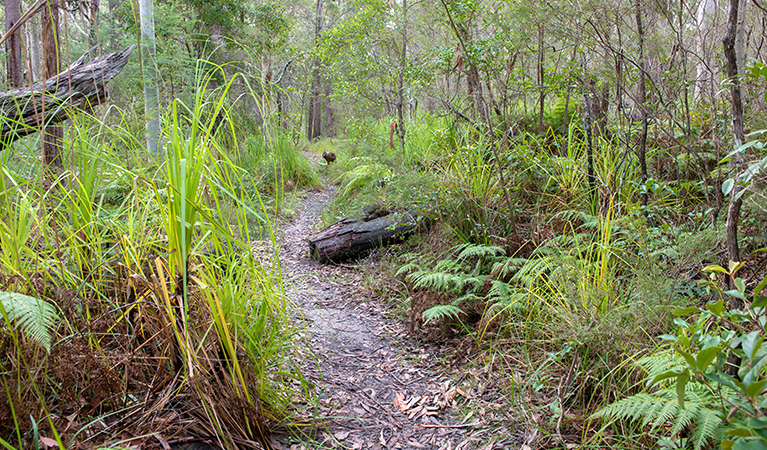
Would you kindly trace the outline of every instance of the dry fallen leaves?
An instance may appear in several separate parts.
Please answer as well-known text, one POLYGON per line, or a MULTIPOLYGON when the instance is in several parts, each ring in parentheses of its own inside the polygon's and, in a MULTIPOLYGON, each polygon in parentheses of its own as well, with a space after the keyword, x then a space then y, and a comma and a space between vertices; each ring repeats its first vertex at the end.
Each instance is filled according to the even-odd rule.
POLYGON ((455 397, 457 395, 465 396, 464 391, 457 387, 450 387, 450 381, 448 380, 439 386, 438 392, 422 395, 414 395, 408 399, 403 393, 397 393, 392 403, 395 408, 399 408, 402 413, 407 415, 409 420, 415 420, 425 416, 436 416, 442 410, 449 406, 456 406, 455 397))

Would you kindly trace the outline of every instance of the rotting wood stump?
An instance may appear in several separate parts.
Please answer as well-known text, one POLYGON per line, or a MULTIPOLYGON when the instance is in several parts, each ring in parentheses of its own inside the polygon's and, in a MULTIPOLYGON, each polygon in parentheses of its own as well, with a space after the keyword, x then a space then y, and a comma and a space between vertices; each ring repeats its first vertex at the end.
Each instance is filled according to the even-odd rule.
POLYGON ((309 239, 310 256, 322 263, 339 263, 345 260, 361 256, 368 250, 401 242, 415 233, 427 230, 431 224, 431 220, 428 214, 424 214, 418 211, 391 213, 385 216, 366 221, 362 221, 350 218, 344 218, 322 230, 316 235, 309 239))
POLYGON ((85 54, 64 71, 42 82, 34 83, 31 87, 19 88, 0 93, 0 119, 2 123, 0 130, 0 150, 19 138, 37 132, 42 128, 66 120, 72 108, 88 111, 104 102, 107 97, 106 84, 110 81, 123 69, 136 46, 133 45, 122 51, 100 56, 85 63, 85 54))

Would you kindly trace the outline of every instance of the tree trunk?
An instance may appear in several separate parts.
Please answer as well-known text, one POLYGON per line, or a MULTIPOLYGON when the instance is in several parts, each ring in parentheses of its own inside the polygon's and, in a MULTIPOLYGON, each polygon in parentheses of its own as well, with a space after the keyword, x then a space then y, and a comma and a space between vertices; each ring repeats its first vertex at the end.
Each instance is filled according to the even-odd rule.
MULTIPOLYGON (((587 163, 587 168, 588 194, 593 203, 596 197, 596 180, 594 164, 593 129, 592 107, 591 106, 592 101, 591 88, 595 83, 592 79, 587 86, 585 81, 583 85, 584 105, 584 126, 586 137, 587 163)), ((581 68, 583 73, 587 74, 588 65, 585 52, 581 50, 581 68)))
POLYGON ((335 137, 333 118, 333 110, 331 106, 331 82, 329 79, 325 81, 324 99, 325 109, 325 136, 330 137, 335 137))
POLYGON ((93 47, 98 45, 98 37, 99 11, 99 0, 90 0, 88 4, 89 16, 89 25, 88 44, 89 48, 93 48, 93 47))
POLYGON ((33 82, 41 79, 42 65, 42 50, 41 27, 38 21, 42 19, 36 16, 29 19, 27 24, 28 44, 27 46, 29 50, 27 70, 31 70, 31 73, 27 75, 27 79, 33 82))
POLYGON ((543 122, 544 114, 545 90, 544 85, 544 69, 543 65, 544 61, 544 31, 542 23, 538 23, 538 44, 537 67, 537 80, 539 92, 539 106, 538 129, 538 133, 542 135, 544 126, 543 122))
POLYGON ((715 94, 715 87, 716 81, 711 67, 712 62, 709 54, 708 47, 707 37, 712 24, 716 21, 714 16, 717 14, 717 0, 703 0, 699 3, 696 16, 697 28, 697 52, 700 59, 697 64, 696 74, 695 95, 697 101, 713 101, 715 94))
MULTIPOLYGON (((59 5, 58 0, 49 0, 42 12, 42 38, 43 56, 42 75, 44 79, 54 77, 60 72, 59 49, 59 5)), ((43 129, 42 163, 44 168, 51 167, 62 167, 61 148, 61 142, 63 138, 63 129, 58 126, 49 126, 41 121, 40 125, 43 129)), ((43 102, 43 109, 40 116, 41 120, 46 114, 43 102)))
MULTIPOLYGON (((310 97, 307 130, 307 138, 311 141, 321 136, 322 132, 322 113, 321 90, 321 62, 318 58, 313 61, 312 70, 311 99, 310 97)), ((317 0, 315 15, 315 47, 318 51, 322 30, 323 0, 317 0)))
POLYGON ((453 18, 449 7, 446 0, 441 1, 448 17, 449 22, 459 43, 459 47, 465 60, 467 80, 467 95, 474 100, 475 106, 481 122, 492 129, 492 119, 484 100, 483 91, 478 69, 472 55, 468 52, 467 43, 471 43, 471 36, 469 32, 469 26, 464 23, 456 23, 453 18))
MULTIPOLYGON (((726 32, 723 41, 724 54, 726 62, 727 75, 730 79, 731 111, 733 130, 733 143, 735 148, 742 146, 745 141, 743 119, 743 109, 740 80, 738 76, 742 68, 738 66, 738 51, 736 45, 739 23, 739 0, 730 0, 726 32)), ((735 182, 730 192, 730 203, 727 214, 726 231, 726 242, 729 260, 735 262, 741 262, 738 240, 738 229, 739 215, 742 204, 742 196, 741 192, 743 188, 740 182, 740 168, 744 161, 742 153, 736 152, 729 163, 735 182)), ((743 303, 734 298, 730 299, 736 303, 733 307, 740 307, 743 303)), ((732 288, 734 274, 729 281, 732 288)))
POLYGON ((641 181, 645 188, 641 197, 641 202, 642 206, 647 206, 648 200, 648 193, 646 188, 646 184, 648 177, 646 159, 646 149, 648 129, 648 117, 646 103, 646 82, 645 78, 646 70, 646 66, 644 52, 644 42, 645 34, 642 19, 642 9, 641 0, 635 0, 635 13, 638 36, 639 57, 638 61, 639 67, 638 96, 642 125, 642 129, 639 138, 637 153, 640 165, 641 177, 641 181))
POLYGON ((407 59, 407 45, 408 41, 407 28, 407 0, 402 0, 402 48, 400 56, 400 65, 397 82, 398 92, 397 114, 398 120, 398 126, 397 133, 399 140, 402 153, 405 154, 405 133, 406 133, 404 117, 404 73, 406 69, 407 59))
POLYGON ((141 28, 141 53, 142 57, 146 126, 147 149, 150 154, 160 156, 165 152, 160 145, 160 131, 159 80, 156 53, 153 0, 141 0, 139 5, 141 28))
MULTIPOLYGON (((9 37, 6 45, 7 49, 7 74, 9 85, 12 88, 21 86, 22 82, 21 51, 21 40, 17 31, 9 37)), ((5 12, 6 30, 10 29, 20 19, 20 0, 5 0, 5 12)))

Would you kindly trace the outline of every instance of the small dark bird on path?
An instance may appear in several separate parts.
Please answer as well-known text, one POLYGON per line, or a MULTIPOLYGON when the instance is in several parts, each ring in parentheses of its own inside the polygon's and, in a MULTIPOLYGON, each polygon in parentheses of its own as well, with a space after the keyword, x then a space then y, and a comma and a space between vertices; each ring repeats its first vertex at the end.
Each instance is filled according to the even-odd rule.
POLYGON ((336 160, 336 156, 335 153, 324 151, 326 152, 323 152, 322 156, 326 161, 328 165, 336 160))

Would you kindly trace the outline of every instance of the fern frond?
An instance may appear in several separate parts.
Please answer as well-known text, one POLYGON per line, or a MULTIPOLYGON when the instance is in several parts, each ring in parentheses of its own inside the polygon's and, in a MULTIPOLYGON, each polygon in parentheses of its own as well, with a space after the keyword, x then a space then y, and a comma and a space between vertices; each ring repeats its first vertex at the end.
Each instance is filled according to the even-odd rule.
POLYGON ((448 292, 458 290, 458 286, 461 281, 461 276, 452 273, 425 271, 418 271, 409 275, 408 277, 413 283, 413 289, 425 288, 441 292, 448 292))
POLYGON ((686 408, 677 416, 673 426, 670 431, 672 435, 674 435, 690 427, 694 422, 702 408, 699 404, 689 402, 685 404, 686 408))
POLYGON ((448 259, 437 261, 433 271, 450 272, 454 273, 459 272, 468 272, 468 267, 461 262, 454 260, 448 259))
POLYGON ((425 324, 434 321, 440 321, 446 319, 457 319, 460 314, 467 314, 462 309, 452 304, 446 305, 437 305, 428 309, 421 314, 425 324))
POLYGON ((352 170, 344 173, 335 180, 336 183, 345 183, 343 196, 348 196, 351 192, 360 188, 372 181, 387 177, 392 173, 389 167, 383 164, 372 163, 357 166, 352 170))
MULTIPOLYGON (((652 420, 653 426, 657 427, 670 421, 678 414, 679 410, 679 404, 677 398, 668 398, 669 401, 660 403, 664 406, 659 409, 652 420)), ((642 423, 642 427, 648 425, 651 421, 646 420, 642 423)))
MULTIPOLYGON (((686 408, 681 410, 674 386, 664 388, 653 394, 645 393, 640 393, 609 405, 591 416, 608 420, 636 421, 642 419, 641 426, 657 429, 671 422, 670 434, 674 436, 687 430, 693 429, 694 450, 699 450, 710 447, 711 442, 719 443, 725 425, 722 411, 708 406, 716 404, 716 399, 707 386, 695 383, 688 383, 686 387, 686 408)), ((653 362, 642 360, 643 364, 654 364, 658 361, 657 357, 653 362)))
POLYGON ((608 420, 637 420, 644 417, 643 423, 648 424, 652 423, 653 429, 656 425, 655 420, 659 415, 658 413, 667 407, 673 410, 674 414, 679 411, 679 405, 677 399, 669 399, 646 393, 640 393, 633 396, 622 399, 609 405, 593 414, 591 418, 600 418, 608 420), (664 408, 657 408, 657 404, 664 404, 664 408))
POLYGON ((461 276, 456 286, 457 289, 462 291, 468 287, 475 290, 481 287, 484 283, 487 277, 486 275, 482 276, 461 276))
POLYGON ((411 262, 411 263, 404 264, 404 265, 399 268, 395 274, 398 277, 404 274, 411 272, 415 272, 419 270, 421 270, 421 266, 419 264, 411 262))
POLYGON ((468 243, 466 244, 462 244, 454 248, 456 251, 460 251, 457 257, 458 260, 465 260, 471 258, 487 259, 496 257, 505 253, 505 251, 502 247, 468 243))
POLYGON ((479 296, 473 293, 468 293, 458 298, 455 302, 459 304, 461 303, 468 302, 476 302, 484 300, 484 297, 479 296))
POLYGON ((692 438, 694 450, 700 450, 706 448, 710 448, 710 441, 717 441, 721 440, 722 431, 722 426, 724 422, 724 416, 721 411, 705 408, 701 408, 701 412, 697 414, 695 421, 695 429, 692 438))
POLYGON ((512 286, 507 283, 500 281, 494 281, 491 283, 491 287, 488 293, 488 299, 495 302, 502 301, 510 297, 514 293, 516 293, 516 291, 512 286))
POLYGON ((511 257, 498 262, 494 263, 491 269, 491 273, 494 274, 494 278, 504 278, 514 274, 529 261, 525 258, 517 258, 511 257))
POLYGON ((600 220, 599 216, 590 215, 582 211, 572 210, 565 210, 554 215, 551 220, 563 220, 571 223, 574 222, 582 222, 585 228, 595 229, 599 227, 600 220))
POLYGON ((9 322, 16 322, 20 330, 31 339, 35 341, 42 346, 49 352, 51 346, 54 330, 59 318, 58 314, 55 307, 46 301, 33 297, 17 293, 0 291, 0 302, 7 316, 9 322))
POLYGON ((661 374, 671 370, 682 369, 686 366, 683 358, 677 354, 672 354, 671 349, 665 349, 656 353, 640 358, 636 363, 643 371, 647 373, 647 379, 652 379, 661 374))

